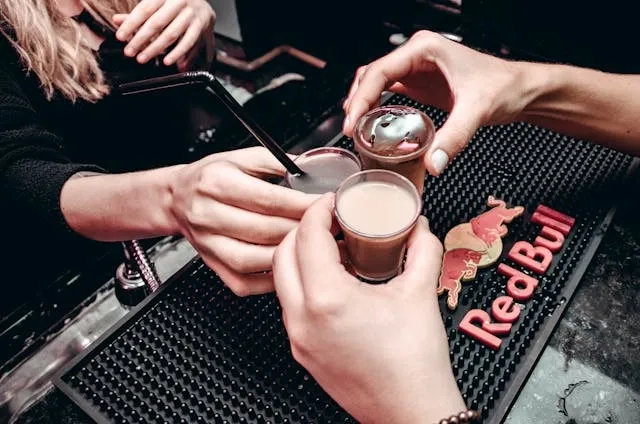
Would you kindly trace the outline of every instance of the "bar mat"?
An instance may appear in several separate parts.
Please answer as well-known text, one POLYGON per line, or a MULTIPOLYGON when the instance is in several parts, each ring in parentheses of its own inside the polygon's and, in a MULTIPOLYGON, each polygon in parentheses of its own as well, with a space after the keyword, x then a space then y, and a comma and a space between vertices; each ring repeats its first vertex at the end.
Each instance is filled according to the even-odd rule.
MULTIPOLYGON (((487 224, 500 234, 503 247, 494 265, 478 269, 473 277, 462 282, 456 309, 447 306, 447 292, 440 297, 441 309, 449 340, 453 369, 468 406, 480 410, 486 422, 497 423, 503 420, 552 333, 613 216, 615 200, 635 163, 631 157, 602 147, 522 123, 480 129, 468 147, 439 178, 426 178, 424 211, 435 234, 443 241, 452 228, 471 221, 467 229, 487 224), (513 211, 518 205, 524 208, 520 215, 497 223, 489 211, 500 207, 513 211), (538 236, 553 253, 551 259, 531 252, 538 236), (531 297, 524 296, 528 280, 538 283, 531 297), (476 314, 476 320, 469 319, 463 332, 459 326, 467 314, 476 314), (517 301, 511 305, 505 294, 513 294, 517 301), (481 325, 484 318, 492 320, 486 328, 481 325), (520 283, 505 289, 513 278, 520 283), (486 220, 472 221, 484 213, 486 220), (514 307, 520 308, 520 313, 514 318, 514 307), (497 200, 488 205, 490 195, 497 200)), ((195 259, 56 376, 53 383, 98 423, 168 422, 173 423, 344 423, 353 421, 292 358, 275 295, 237 299, 201 261, 195 259)), ((422 108, 440 127, 447 114, 396 95, 387 102, 422 108)), ((334 144, 352 149, 351 140, 342 137, 334 144)), ((485 232, 481 239, 495 237, 495 233, 485 232)))

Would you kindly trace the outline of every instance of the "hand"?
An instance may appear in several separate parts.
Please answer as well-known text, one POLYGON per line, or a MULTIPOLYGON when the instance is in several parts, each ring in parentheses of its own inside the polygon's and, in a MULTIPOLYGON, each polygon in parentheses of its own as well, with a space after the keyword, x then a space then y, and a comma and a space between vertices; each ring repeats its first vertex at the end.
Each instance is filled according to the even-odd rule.
POLYGON ((425 166, 431 175, 439 175, 447 165, 467 144, 477 130, 483 125, 507 123, 513 120, 533 98, 533 91, 526 87, 522 70, 519 63, 506 61, 474 50, 432 32, 419 31, 405 44, 387 55, 359 69, 343 106, 347 117, 344 124, 344 132, 352 136, 354 126, 359 118, 371 109, 377 106, 382 92, 386 90, 408 96, 424 104, 428 104, 451 112, 446 122, 437 132, 432 146, 425 156, 425 166))
POLYGON ((360 282, 343 268, 338 247, 332 235, 334 195, 330 194, 321 198, 307 211, 297 229, 288 234, 274 255, 274 275, 277 295, 282 306, 284 323, 288 333, 294 358, 306 368, 327 393, 359 422, 374 423, 404 423, 435 422, 466 409, 454 379, 448 353, 448 344, 437 301, 436 283, 440 270, 442 247, 437 238, 430 233, 425 219, 421 219, 409 238, 406 271, 386 284, 371 285, 360 282))
POLYGON ((128 14, 117 14, 113 16, 114 24, 119 27, 116 36, 121 41, 128 41, 124 51, 127 56, 132 57, 137 56, 138 63, 145 63, 161 54, 176 43, 163 59, 163 63, 168 66, 176 64, 181 72, 187 70, 204 48, 208 65, 213 58, 213 28, 216 18, 215 12, 206 0, 143 0, 128 14))
POLYGON ((273 281, 271 271, 273 253, 286 234, 296 227, 304 212, 318 196, 303 193, 263 181, 259 177, 270 175, 284 175, 284 168, 265 148, 257 147, 211 155, 192 164, 183 166, 177 171, 170 187, 171 196, 170 207, 181 232, 195 248, 208 266, 212 268, 235 294, 242 296, 273 291, 273 281))

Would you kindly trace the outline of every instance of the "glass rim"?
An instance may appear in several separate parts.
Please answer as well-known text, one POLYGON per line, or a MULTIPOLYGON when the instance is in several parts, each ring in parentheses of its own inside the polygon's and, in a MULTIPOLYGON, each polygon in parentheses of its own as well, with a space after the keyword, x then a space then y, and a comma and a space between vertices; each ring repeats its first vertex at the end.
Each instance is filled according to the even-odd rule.
POLYGON ((338 188, 335 195, 334 209, 334 213, 339 223, 347 228, 355 234, 364 238, 373 239, 384 239, 393 237, 402 234, 414 226, 421 214, 423 203, 422 198, 414 184, 409 179, 394 171, 379 169, 371 169, 358 172, 346 178, 338 188), (338 210, 338 201, 341 194, 345 189, 346 183, 353 179, 370 174, 382 174, 390 176, 399 180, 410 187, 411 193, 416 201, 416 211, 410 222, 400 230, 391 233, 381 234, 372 234, 364 233, 355 229, 342 218, 338 210))
MULTIPOLYGON (((373 109, 361 117, 356 124, 353 136, 354 143, 359 153, 382 162, 398 164, 412 160, 426 153, 426 152, 433 143, 435 136, 436 128, 434 122, 426 113, 419 111, 427 117, 427 121, 432 129, 430 142, 420 147, 420 149, 414 151, 403 155, 391 156, 387 156, 378 154, 369 150, 364 143, 360 134, 360 129, 370 114, 371 114, 389 106, 387 105, 373 109)), ((402 106, 408 108, 408 106, 402 106)))
MULTIPOLYGON (((362 172, 362 163, 358 156, 354 153, 347 149, 339 147, 331 146, 321 146, 306 151, 297 156, 294 160, 294 163, 298 164, 301 159, 306 159, 314 156, 318 156, 324 154, 338 154, 347 157, 357 164, 359 171, 357 172, 362 172)), ((285 173, 285 180, 288 185, 290 184, 291 177, 295 174, 291 174, 288 170, 285 173)))

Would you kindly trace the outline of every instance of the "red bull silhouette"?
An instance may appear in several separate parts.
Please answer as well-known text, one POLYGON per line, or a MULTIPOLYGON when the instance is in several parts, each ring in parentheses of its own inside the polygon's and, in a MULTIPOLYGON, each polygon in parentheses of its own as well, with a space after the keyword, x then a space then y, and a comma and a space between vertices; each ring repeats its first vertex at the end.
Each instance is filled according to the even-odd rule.
POLYGON ((505 236, 509 232, 504 223, 511 223, 514 218, 521 215, 525 209, 521 206, 517 206, 513 208, 508 208, 503 200, 496 200, 493 196, 489 196, 488 203, 491 209, 470 220, 470 222, 473 233, 489 246, 490 246, 497 240, 505 236))
POLYGON ((447 305, 452 310, 456 308, 463 281, 470 281, 475 279, 478 268, 487 267, 497 262, 503 250, 502 239, 508 232, 506 225, 525 211, 521 205, 509 209, 503 200, 497 200, 493 196, 489 196, 487 204, 492 208, 470 220, 470 222, 457 225, 448 232, 444 241, 445 252, 443 257, 442 268, 438 288, 438 295, 448 292, 447 305))
POLYGON ((460 248, 444 252, 441 273, 437 290, 438 295, 444 294, 445 290, 448 294, 447 304, 450 309, 455 309, 458 302, 458 297, 462 287, 461 282, 472 280, 476 277, 478 266, 484 252, 478 252, 470 249, 460 248))

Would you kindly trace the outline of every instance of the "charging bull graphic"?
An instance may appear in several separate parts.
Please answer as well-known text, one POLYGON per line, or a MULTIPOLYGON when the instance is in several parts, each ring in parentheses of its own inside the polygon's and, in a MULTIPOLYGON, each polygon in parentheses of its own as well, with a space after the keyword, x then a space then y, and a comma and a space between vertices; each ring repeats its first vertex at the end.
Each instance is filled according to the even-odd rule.
POLYGON ((520 205, 509 209, 503 201, 490 196, 487 204, 492 208, 470 220, 470 222, 457 225, 448 232, 444 241, 444 253, 441 272, 437 289, 438 295, 447 292, 447 305, 452 311, 456 308, 463 281, 470 281, 475 279, 478 268, 487 267, 498 261, 503 249, 502 238, 507 234, 508 230, 505 224, 510 222, 525 211, 520 205))

